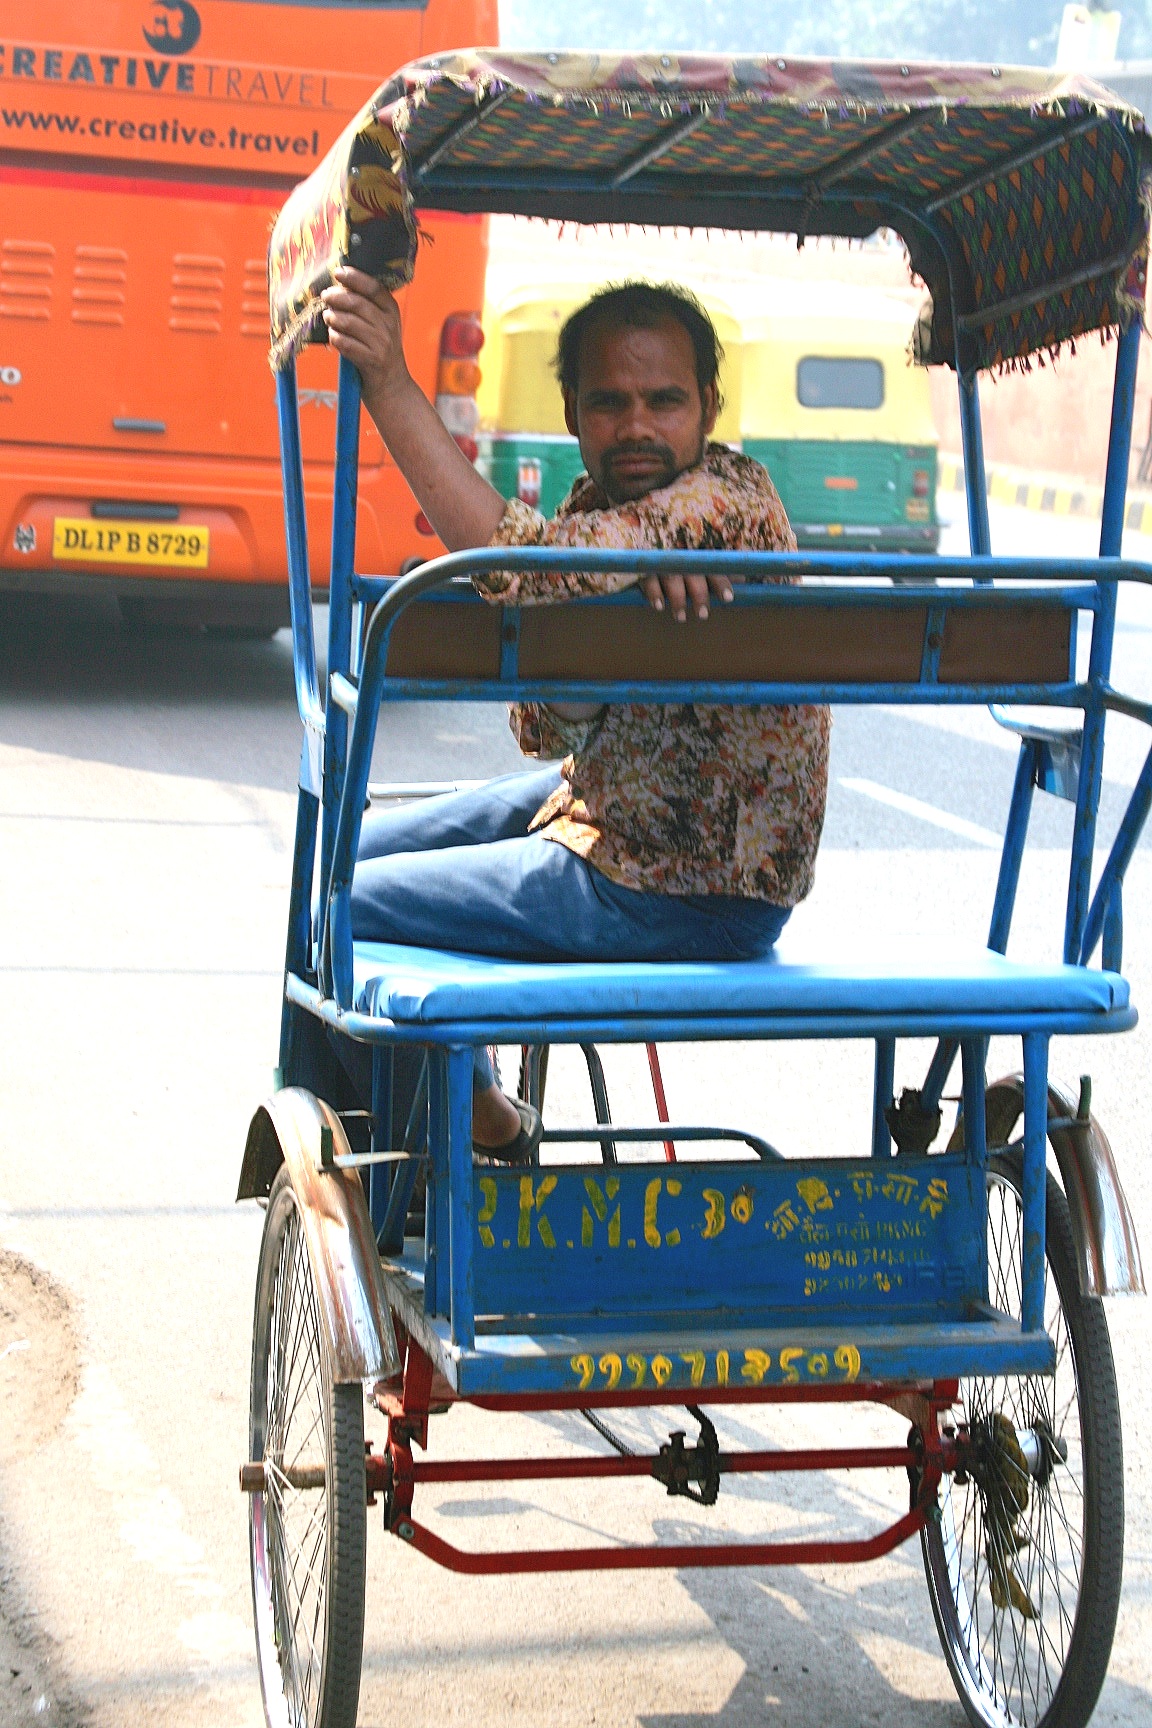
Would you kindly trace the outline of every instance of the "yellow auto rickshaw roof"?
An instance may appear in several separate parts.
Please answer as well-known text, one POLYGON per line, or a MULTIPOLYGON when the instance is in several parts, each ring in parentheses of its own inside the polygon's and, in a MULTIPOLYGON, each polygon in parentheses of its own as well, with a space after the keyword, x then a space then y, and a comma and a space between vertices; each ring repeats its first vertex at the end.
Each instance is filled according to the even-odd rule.
POLYGON ((809 283, 798 293, 795 284, 766 296, 767 310, 744 321, 742 336, 743 377, 741 431, 743 438, 880 439, 904 443, 935 443, 937 439, 927 374, 912 364, 909 342, 910 308, 904 301, 874 290, 848 288, 842 284, 809 283), (806 358, 857 358, 877 360, 883 369, 883 402, 876 408, 811 408, 799 401, 798 368, 806 358))
POLYGON ((883 225, 897 230, 931 296, 932 316, 918 325, 921 358, 974 369, 1011 363, 1097 328, 1124 327, 1143 310, 1152 145, 1140 113, 1086 75, 1033 68, 791 59, 781 56, 531 53, 478 49, 430 56, 398 71, 359 112, 313 174, 289 198, 271 236, 269 279, 273 364, 283 364, 305 341, 324 339, 318 298, 338 262, 349 259, 394 287, 412 278, 420 208, 517 213, 580 222, 625 222, 864 237, 883 225))

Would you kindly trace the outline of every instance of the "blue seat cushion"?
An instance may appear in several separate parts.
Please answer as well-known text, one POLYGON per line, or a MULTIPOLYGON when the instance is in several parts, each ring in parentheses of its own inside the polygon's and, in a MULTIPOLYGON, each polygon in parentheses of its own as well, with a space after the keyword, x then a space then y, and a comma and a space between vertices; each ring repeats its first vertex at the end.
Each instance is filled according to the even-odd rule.
POLYGON ((1022 964, 980 948, 927 948, 918 942, 915 953, 868 951, 819 955, 794 953, 787 934, 769 956, 743 962, 673 962, 535 963, 370 942, 355 944, 354 1001, 360 1012, 402 1023, 525 1021, 549 1017, 590 1020, 616 1016, 723 1017, 738 1015, 925 1015, 938 1018, 976 1014, 1095 1014, 1127 1009, 1129 996, 1127 981, 1115 973, 1069 966, 1022 964))

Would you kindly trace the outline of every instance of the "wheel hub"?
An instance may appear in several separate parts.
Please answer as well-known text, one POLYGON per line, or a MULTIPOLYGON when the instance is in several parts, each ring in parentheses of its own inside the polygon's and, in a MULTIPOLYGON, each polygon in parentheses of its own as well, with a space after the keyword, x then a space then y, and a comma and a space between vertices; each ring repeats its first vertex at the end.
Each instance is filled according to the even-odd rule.
POLYGON ((1042 1417, 1020 1431, 1001 1410, 977 1419, 956 1434, 957 1482, 973 1481, 980 1495, 983 1508, 985 1548, 993 1605, 1001 1611, 1011 1609, 1027 1620, 1036 1620, 1037 1612, 1016 1566, 1015 1559, 1032 1541, 1024 1522, 1034 1490, 1045 1490, 1057 1463, 1067 1462, 1067 1441, 1054 1434, 1042 1417))

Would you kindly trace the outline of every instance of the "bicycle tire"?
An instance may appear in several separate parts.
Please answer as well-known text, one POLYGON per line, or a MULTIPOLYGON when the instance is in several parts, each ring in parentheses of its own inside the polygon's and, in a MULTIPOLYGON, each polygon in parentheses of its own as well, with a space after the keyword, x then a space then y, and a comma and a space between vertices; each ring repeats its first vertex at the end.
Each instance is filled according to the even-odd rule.
MULTIPOLYGON (((1013 1553, 1000 1496, 991 1491, 996 1472, 987 1464, 942 1482, 936 1512, 921 1534, 931 1603, 946 1661, 967 1715, 976 1728, 1084 1728, 1094 1709, 1106 1674, 1117 1617, 1123 1562, 1123 1460, 1118 1391, 1102 1301, 1081 1294, 1067 1199, 1052 1175, 1048 1175, 1046 1205, 1047 1278, 1044 1322, 1058 1349, 1053 1374, 962 1380, 959 1396, 970 1435, 980 1440, 972 1456, 992 1460, 1005 1480, 1004 1432, 995 1419, 1005 1415, 1039 1461, 1027 1471, 1027 1504, 1009 1533, 1027 1540, 1013 1553)), ((1011 1150, 989 1159, 989 1297, 995 1307, 1019 1317, 1022 1155, 1011 1150)))
POLYGON ((250 1403, 250 1458, 265 1465, 265 1489, 250 1496, 250 1550, 256 1643, 267 1728, 355 1728, 363 1652, 366 1532, 366 1489, 363 1392, 359 1384, 333 1385, 299 1207, 286 1166, 280 1169, 270 1191, 257 1275, 250 1403))

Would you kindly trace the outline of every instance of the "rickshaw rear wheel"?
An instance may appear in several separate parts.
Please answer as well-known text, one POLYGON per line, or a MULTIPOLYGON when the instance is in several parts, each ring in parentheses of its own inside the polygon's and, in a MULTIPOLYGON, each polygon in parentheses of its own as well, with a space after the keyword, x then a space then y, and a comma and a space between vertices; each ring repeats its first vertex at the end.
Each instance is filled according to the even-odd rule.
POLYGON ((360 1384, 334 1385, 302 1219, 287 1167, 280 1168, 270 1191, 257 1275, 250 1403, 250 1459, 264 1463, 265 1487, 250 1500, 250 1554, 257 1649, 267 1728, 355 1728, 363 1651, 366 1531, 366 1489, 363 1392, 360 1384))
MULTIPOLYGON (((1051 1174, 1047 1180, 1045 1326, 1057 1350, 1053 1374, 962 1380, 958 1434, 967 1444, 967 1467, 941 1484, 937 1511, 921 1535, 932 1608, 948 1665, 967 1716, 979 1728, 1083 1728, 1093 1712, 1106 1673, 1117 1616, 1123 1561, 1123 1457, 1117 1384, 1103 1304, 1080 1291, 1068 1203, 1051 1174)), ((1021 1155, 1010 1152, 990 1157, 988 1169, 989 1299, 1002 1312, 1019 1317, 1023 1231, 1021 1155)))

